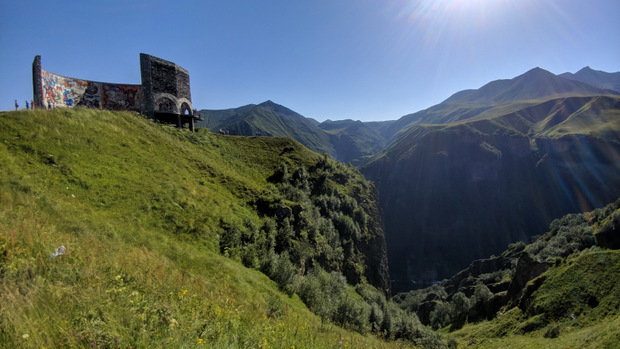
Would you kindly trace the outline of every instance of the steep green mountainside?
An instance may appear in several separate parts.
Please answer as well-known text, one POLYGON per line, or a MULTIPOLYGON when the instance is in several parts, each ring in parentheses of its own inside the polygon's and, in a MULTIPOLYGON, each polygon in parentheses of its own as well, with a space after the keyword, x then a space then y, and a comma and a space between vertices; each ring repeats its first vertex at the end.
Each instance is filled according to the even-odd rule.
POLYGON ((291 137, 314 151, 331 154, 336 160, 347 163, 359 164, 369 157, 381 151, 386 145, 384 134, 390 122, 381 122, 365 123, 358 121, 348 120, 319 122, 313 119, 307 118, 283 106, 269 101, 257 105, 251 104, 243 107, 223 110, 201 110, 200 112, 204 120, 197 123, 198 127, 205 127, 214 132, 222 132, 229 135, 291 137))
POLYGON ((391 274, 396 290, 408 289, 445 278, 461 269, 470 261, 499 251, 510 242, 527 241, 531 233, 542 230, 553 218, 572 212, 583 212, 615 200, 620 194, 620 97, 598 96, 561 98, 539 103, 495 118, 475 118, 446 125, 421 125, 410 128, 386 149, 361 168, 366 177, 374 181, 380 193, 380 203, 384 216, 391 274))
POLYGON ((414 125, 425 124, 443 124, 465 120, 475 117, 482 117, 491 118, 517 111, 526 107, 538 104, 546 100, 564 97, 608 95, 618 95, 618 92, 600 88, 578 81, 562 78, 540 68, 535 68, 513 79, 495 80, 475 90, 465 90, 456 93, 441 103, 422 111, 404 116, 391 125, 387 134, 388 141, 393 141, 403 132, 414 125))
POLYGON ((313 122, 299 114, 285 107, 269 101, 256 105, 250 105, 239 108, 219 111, 200 110, 201 114, 205 120, 195 125, 207 127, 214 132, 224 131, 231 135, 288 137, 296 140, 312 150, 322 153, 336 154, 328 135, 316 126, 313 122))
POLYGON ((214 132, 219 132, 220 128, 226 127, 226 120, 237 115, 246 113, 257 106, 254 104, 250 104, 237 108, 233 108, 221 110, 210 110, 204 109, 199 111, 201 115, 204 120, 196 122, 196 126, 204 127, 214 132))
POLYGON ((327 120, 317 126, 330 135, 330 140, 334 147, 339 160, 348 163, 355 165, 359 165, 367 158, 382 151, 385 146, 385 140, 379 132, 367 126, 367 124, 360 121, 348 120, 333 121, 327 120))
POLYGON ((602 71, 594 70, 589 67, 585 67, 580 70, 574 74, 568 72, 558 75, 564 78, 583 82, 600 88, 609 89, 616 91, 620 91, 620 72, 610 73, 602 71))
POLYGON ((389 137, 389 127, 397 120, 387 120, 385 121, 378 121, 364 122, 364 124, 372 130, 379 133, 384 140, 387 140, 389 137))
POLYGON ((385 348, 417 345, 446 347, 437 336, 385 298, 389 285, 383 234, 374 188, 355 169, 310 151, 291 139, 268 137, 235 137, 216 135, 204 129, 193 133, 150 122, 136 114, 75 108, 0 113, 0 281, 0 342, 7 347, 190 347, 336 347, 341 340, 344 346, 385 348))
POLYGON ((587 213, 567 215, 552 222, 547 233, 536 237, 533 243, 527 245, 521 242, 509 245, 508 249, 497 256, 472 262, 468 268, 432 287, 401 294, 395 297, 402 308, 417 314, 421 321, 436 328, 440 328, 461 345, 485 348, 514 348, 533 347, 556 348, 616 348, 620 338, 620 264, 620 199, 614 203, 587 213))

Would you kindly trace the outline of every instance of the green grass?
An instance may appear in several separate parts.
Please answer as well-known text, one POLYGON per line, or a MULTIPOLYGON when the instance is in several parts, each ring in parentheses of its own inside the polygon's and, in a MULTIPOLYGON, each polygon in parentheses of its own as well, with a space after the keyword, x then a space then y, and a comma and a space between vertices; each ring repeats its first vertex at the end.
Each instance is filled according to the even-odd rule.
POLYGON ((260 220, 251 204, 267 185, 266 179, 281 162, 301 165, 314 163, 319 157, 292 140, 275 138, 223 137, 206 132, 191 133, 152 123, 135 114, 96 111, 83 109, 48 111, 0 113, 0 343, 9 348, 154 347, 278 348, 337 347, 340 340, 348 348, 380 348, 407 347, 404 343, 382 341, 373 336, 350 332, 320 320, 294 295, 290 297, 278 291, 276 284, 264 275, 219 254, 218 238, 222 231, 220 221, 260 220), (61 244, 67 248, 65 255, 51 259, 50 254, 61 244))
POLYGON ((528 304, 513 308, 489 321, 465 325, 462 329, 447 334, 447 338, 453 338, 461 345, 465 346, 472 343, 481 348, 615 348, 620 338, 620 287, 617 282, 620 278, 620 251, 612 250, 592 252, 586 250, 578 256, 550 269, 542 277, 546 279, 533 294, 528 304))
POLYGON ((507 324, 500 322, 486 322, 478 324, 468 324, 462 329, 445 336, 455 339, 459 347, 520 349, 525 348, 556 348, 560 349, 573 348, 616 348, 620 337, 620 318, 616 317, 584 328, 575 328, 568 326, 560 327, 561 335, 556 338, 544 338, 547 328, 526 334, 512 334, 505 336, 490 336, 489 332, 499 331, 501 326, 507 324))

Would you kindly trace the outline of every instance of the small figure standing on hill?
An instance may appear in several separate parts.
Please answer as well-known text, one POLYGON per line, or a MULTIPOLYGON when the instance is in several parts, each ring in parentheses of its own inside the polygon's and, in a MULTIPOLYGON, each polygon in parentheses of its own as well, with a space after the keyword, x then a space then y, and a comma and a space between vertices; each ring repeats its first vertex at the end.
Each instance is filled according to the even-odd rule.
POLYGON ((47 105, 47 109, 51 109, 51 104, 49 99, 48 98, 47 105))
POLYGON ((35 105, 33 100, 31 100, 30 105, 31 110, 34 110, 35 109, 35 105))
POLYGON ((25 103, 27 111, 28 110, 30 109, 30 106, 28 101, 26 99, 25 103))
POLYGON ((17 111, 19 107, 19 103, 18 105, 17 100, 15 100, 15 110, 17 111))

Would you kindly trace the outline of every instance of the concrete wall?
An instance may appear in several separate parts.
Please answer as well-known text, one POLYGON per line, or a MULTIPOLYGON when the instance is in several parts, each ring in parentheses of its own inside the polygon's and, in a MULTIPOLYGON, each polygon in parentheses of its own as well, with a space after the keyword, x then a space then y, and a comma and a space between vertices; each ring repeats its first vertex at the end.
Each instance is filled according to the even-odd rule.
POLYGON ((33 65, 33 89, 35 105, 40 108, 70 107, 81 106, 98 109, 138 111, 149 117, 156 117, 156 114, 167 116, 180 116, 176 122, 180 124, 188 122, 193 115, 189 76, 188 71, 171 62, 142 53, 140 58, 142 85, 117 84, 85 80, 63 76, 41 69, 41 57, 36 55, 33 65))
POLYGON ((42 107, 68 107, 81 106, 98 109, 117 110, 125 110, 140 111, 142 100, 142 89, 141 85, 133 85, 106 83, 79 79, 58 75, 41 69, 42 103, 42 107))

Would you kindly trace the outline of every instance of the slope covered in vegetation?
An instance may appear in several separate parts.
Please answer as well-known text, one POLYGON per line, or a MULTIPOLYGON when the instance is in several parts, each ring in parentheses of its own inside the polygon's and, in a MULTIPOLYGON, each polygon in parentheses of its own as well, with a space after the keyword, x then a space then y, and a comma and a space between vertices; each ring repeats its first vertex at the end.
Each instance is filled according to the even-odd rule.
POLYGON ((446 332, 453 341, 465 346, 496 348, 544 347, 549 348, 616 348, 620 336, 620 250, 620 199, 614 203, 587 213, 567 215, 552 222, 548 232, 535 238, 534 242, 528 245, 522 242, 513 244, 502 254, 488 259, 474 261, 467 269, 433 287, 396 296, 401 307, 417 314, 422 322, 446 332))
POLYGON ((529 236, 545 229, 553 219, 567 214, 592 210, 616 199, 620 193, 620 163, 617 158, 620 148, 620 96, 596 96, 553 99, 489 119, 481 115, 451 124, 415 126, 403 132, 402 136, 360 169, 367 178, 374 181, 380 194, 384 218, 392 279, 400 281, 392 287, 405 291, 414 287, 409 280, 428 284, 446 278, 467 266, 470 261, 501 252, 509 243, 528 240, 529 236))
POLYGON ((312 152, 291 139, 218 136, 206 131, 192 133, 152 123, 135 114, 76 109, 45 111, 13 112, 0 114, 0 342, 10 347, 261 347, 337 347, 359 347, 444 346, 438 337, 385 298, 389 290, 384 242, 374 189, 356 170, 312 152))

